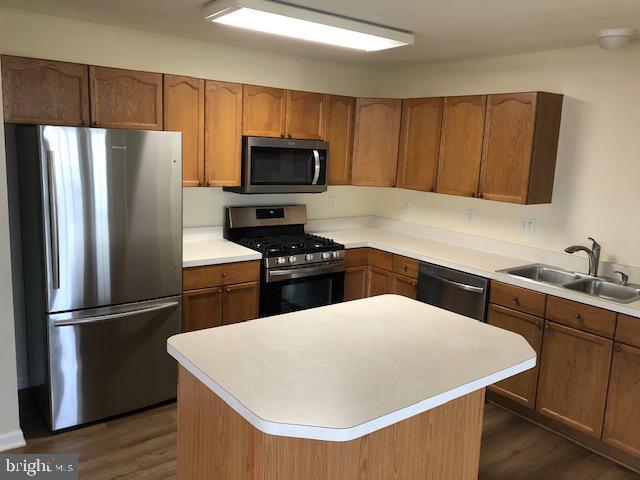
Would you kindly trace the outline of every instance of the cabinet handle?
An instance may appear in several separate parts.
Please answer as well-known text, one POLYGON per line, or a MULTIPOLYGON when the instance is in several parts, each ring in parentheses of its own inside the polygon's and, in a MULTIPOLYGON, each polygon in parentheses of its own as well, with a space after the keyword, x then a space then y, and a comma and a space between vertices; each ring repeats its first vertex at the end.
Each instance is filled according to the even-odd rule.
POLYGON ((520 303, 519 298, 517 296, 513 296, 515 297, 512 297, 512 301, 517 305, 521 304, 520 303))

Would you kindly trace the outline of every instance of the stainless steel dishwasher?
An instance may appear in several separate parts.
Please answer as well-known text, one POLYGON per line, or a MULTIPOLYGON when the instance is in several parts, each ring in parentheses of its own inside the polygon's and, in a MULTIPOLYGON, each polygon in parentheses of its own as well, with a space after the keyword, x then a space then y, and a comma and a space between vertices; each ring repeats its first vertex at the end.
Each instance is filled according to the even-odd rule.
POLYGON ((417 299, 422 302, 472 318, 484 322, 486 316, 489 286, 489 280, 486 278, 462 272, 452 269, 428 263, 420 262, 417 291, 417 299))

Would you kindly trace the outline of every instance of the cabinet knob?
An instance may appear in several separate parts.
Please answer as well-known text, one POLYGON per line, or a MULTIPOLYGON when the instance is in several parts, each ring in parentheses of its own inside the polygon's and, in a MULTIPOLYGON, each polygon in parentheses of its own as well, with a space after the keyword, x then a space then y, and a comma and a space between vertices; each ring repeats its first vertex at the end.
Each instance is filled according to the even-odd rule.
POLYGON ((576 313, 575 312, 574 317, 576 320, 581 321, 582 319, 581 315, 579 314, 581 313, 576 313))
POLYGON ((403 264, 402 267, 403 270, 406 271, 408 267, 406 267, 408 266, 403 264))
POLYGON ((616 345, 615 350, 617 352, 622 352, 623 348, 619 345, 616 345))
POLYGON ((227 272, 223 272, 222 275, 223 279, 225 277, 227 277, 227 272))
POLYGON ((231 290, 232 289, 228 288, 227 287, 226 292, 230 292, 231 290))
POLYGON ((545 328, 548 329, 550 328, 550 325, 549 324, 545 324, 545 328))
POLYGON ((223 290, 221 287, 219 290, 218 288, 218 293, 222 293, 223 291, 223 290))
POLYGON ((517 296, 513 296, 515 297, 512 297, 512 301, 517 305, 521 304, 520 303, 519 298, 517 296))

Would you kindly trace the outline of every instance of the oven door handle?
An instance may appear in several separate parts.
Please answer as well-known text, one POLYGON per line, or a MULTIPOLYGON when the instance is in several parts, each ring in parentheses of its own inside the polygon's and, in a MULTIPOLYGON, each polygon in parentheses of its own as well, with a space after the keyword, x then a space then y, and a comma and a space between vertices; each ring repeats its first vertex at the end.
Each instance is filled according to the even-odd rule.
POLYGON ((345 261, 341 260, 333 263, 312 267, 301 267, 276 270, 266 270, 265 277, 266 283, 270 283, 287 280, 312 276, 341 272, 345 270, 345 261))
POLYGON ((320 173, 320 159, 318 150, 314 149, 313 152, 314 159, 315 165, 315 169, 314 176, 312 181, 312 185, 316 185, 319 179, 320 173))

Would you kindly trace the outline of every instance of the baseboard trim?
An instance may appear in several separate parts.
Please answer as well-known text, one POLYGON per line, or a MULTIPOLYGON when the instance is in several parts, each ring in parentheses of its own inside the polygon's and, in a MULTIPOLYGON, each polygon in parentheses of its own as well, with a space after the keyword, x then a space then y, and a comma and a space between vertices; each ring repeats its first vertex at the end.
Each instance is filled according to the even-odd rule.
POLYGON ((2 434, 0 434, 0 452, 9 450, 25 446, 26 444, 22 430, 18 429, 18 430, 13 431, 2 434))

